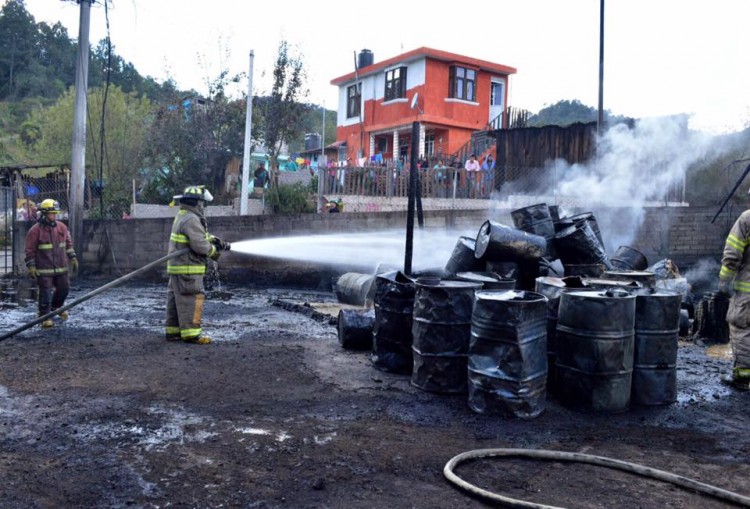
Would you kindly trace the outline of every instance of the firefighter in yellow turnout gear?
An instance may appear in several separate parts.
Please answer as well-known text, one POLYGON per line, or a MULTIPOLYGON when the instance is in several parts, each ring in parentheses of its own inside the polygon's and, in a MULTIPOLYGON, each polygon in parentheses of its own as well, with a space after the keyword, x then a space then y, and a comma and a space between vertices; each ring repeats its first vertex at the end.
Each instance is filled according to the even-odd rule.
POLYGON ((729 296, 735 290, 731 297, 726 318, 729 326, 730 338, 734 361, 731 377, 725 377, 723 381, 740 390, 750 390, 750 210, 746 210, 738 217, 726 239, 719 277, 719 293, 729 296))
POLYGON ((214 200, 209 191, 202 186, 188 186, 182 194, 174 197, 175 201, 180 203, 180 209, 175 218, 171 231, 168 253, 189 247, 191 251, 168 260, 167 271, 169 276, 166 317, 166 340, 180 340, 191 343, 206 344, 211 342, 210 336, 204 335, 201 326, 205 297, 203 282, 208 258, 218 261, 222 250, 230 250, 229 244, 209 234, 204 214, 204 203, 214 200))

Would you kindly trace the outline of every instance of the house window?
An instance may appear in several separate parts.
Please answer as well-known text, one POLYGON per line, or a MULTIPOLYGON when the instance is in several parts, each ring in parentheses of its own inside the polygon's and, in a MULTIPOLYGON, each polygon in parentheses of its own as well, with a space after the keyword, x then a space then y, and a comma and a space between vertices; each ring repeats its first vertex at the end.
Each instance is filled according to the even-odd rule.
POLYGON ((386 72, 385 77, 385 88, 384 101, 389 101, 391 100, 405 97, 407 68, 405 67, 400 67, 398 68, 392 69, 386 72))
POLYGON ((428 157, 434 156, 435 152, 435 134, 427 134, 425 137, 425 152, 428 157))
POLYGON ((358 84, 347 87, 347 118, 357 117, 360 116, 361 100, 361 84, 358 84))
POLYGON ((469 101, 475 102, 476 98, 476 72, 475 70, 453 65, 450 69, 450 86, 449 97, 469 101))
POLYGON ((377 152, 382 153, 387 153, 388 151, 388 138, 384 137, 379 137, 377 140, 377 152))

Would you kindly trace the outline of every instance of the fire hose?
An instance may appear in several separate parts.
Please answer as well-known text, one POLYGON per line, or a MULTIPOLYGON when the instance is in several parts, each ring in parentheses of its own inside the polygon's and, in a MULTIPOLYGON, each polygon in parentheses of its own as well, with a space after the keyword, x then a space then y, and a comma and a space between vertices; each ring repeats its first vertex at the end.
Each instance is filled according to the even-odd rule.
POLYGON ((576 462, 612 468, 669 483, 745 507, 750 507, 750 498, 742 495, 675 474, 637 464, 600 456, 560 451, 517 449, 501 449, 479 449, 462 453, 449 460, 443 470, 445 477, 452 483, 471 494, 483 499, 502 504, 507 507, 529 509, 564 509, 557 506, 552 506, 528 502, 504 496, 478 487, 462 479, 453 472, 454 468, 462 462, 475 459, 497 457, 519 457, 557 461, 576 462))
POLYGON ((190 248, 184 248, 173 252, 134 271, 110 282, 102 286, 83 296, 76 299, 54 311, 41 316, 1 336, 0 341, 4 340, 13 336, 61 313, 97 295, 117 286, 138 275, 143 273, 156 266, 163 263, 168 260, 174 258, 190 251, 190 248))

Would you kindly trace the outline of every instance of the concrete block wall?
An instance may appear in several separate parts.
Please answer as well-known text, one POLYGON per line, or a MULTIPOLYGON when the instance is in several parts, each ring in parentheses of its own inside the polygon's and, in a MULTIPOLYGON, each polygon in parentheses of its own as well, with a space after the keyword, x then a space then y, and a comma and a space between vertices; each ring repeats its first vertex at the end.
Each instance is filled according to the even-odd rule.
MULTIPOLYGON (((688 207, 658 207, 646 209, 642 223, 630 245, 642 251, 652 263, 664 258, 672 258, 680 268, 708 258, 716 261, 720 259, 726 234, 740 211, 724 212, 712 225, 711 220, 716 210, 712 208, 688 207)), ((142 267, 166 255, 172 218, 85 221, 85 250, 80 255, 84 272, 112 279, 142 267)), ((238 216, 208 217, 209 232, 230 242, 250 239, 385 230, 406 228, 406 213, 402 212, 238 216)), ((326 286, 329 275, 346 269, 339 267, 323 268, 306 263, 264 258, 229 252, 223 254, 220 264, 222 278, 226 276, 237 282, 282 283, 326 286)), ((508 210, 425 211, 425 226, 430 229, 444 229, 453 224, 456 231, 476 232, 485 220, 490 219, 509 225, 513 224, 508 210)), ((23 274, 23 241, 16 245, 17 271, 23 274)), ((153 270, 142 279, 166 280, 165 268, 153 270)), ((27 229, 34 223, 16 223, 20 239, 24 239, 27 229)), ((628 210, 607 210, 594 213, 624 216, 628 210)), ((602 228, 605 242, 610 232, 602 228)))

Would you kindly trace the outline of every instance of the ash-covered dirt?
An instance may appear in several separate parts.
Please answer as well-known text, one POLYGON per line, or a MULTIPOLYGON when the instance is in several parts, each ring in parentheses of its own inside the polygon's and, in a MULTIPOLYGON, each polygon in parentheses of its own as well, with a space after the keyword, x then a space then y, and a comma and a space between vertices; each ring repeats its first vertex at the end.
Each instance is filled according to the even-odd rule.
MULTIPOLYGON (((679 402, 667 407, 637 408, 616 416, 594 415, 564 408, 549 397, 546 412, 531 421, 474 414, 463 396, 438 396, 410 386, 410 378, 373 369, 367 353, 346 351, 338 345, 335 325, 315 313, 303 314, 273 303, 335 302, 334 294, 226 286, 210 291, 203 326, 215 341, 206 346, 167 342, 163 338, 165 285, 130 284, 108 291, 72 309, 70 319, 48 331, 35 327, 0 343, 0 506, 7 508, 110 507, 371 508, 450 508, 486 506, 444 480, 443 467, 455 454, 479 448, 527 448, 579 452, 625 460, 665 470, 750 496, 750 441, 747 434, 750 393, 738 393, 719 384, 719 376, 731 367, 727 356, 707 356, 703 345, 680 344, 678 371, 679 402)), ((458 474, 484 488, 537 503, 580 508, 716 508, 730 505, 663 483, 597 467, 526 460, 482 460, 459 467, 458 474)), ((8 331, 36 317, 34 306, 0 310, 0 331, 8 331)), ((75 284, 69 301, 97 288, 95 283, 75 284)))

